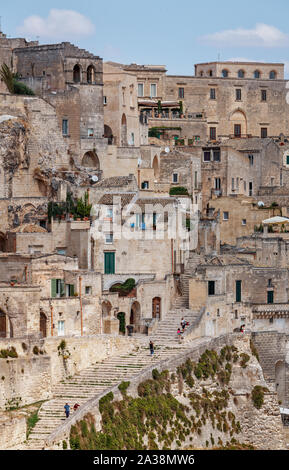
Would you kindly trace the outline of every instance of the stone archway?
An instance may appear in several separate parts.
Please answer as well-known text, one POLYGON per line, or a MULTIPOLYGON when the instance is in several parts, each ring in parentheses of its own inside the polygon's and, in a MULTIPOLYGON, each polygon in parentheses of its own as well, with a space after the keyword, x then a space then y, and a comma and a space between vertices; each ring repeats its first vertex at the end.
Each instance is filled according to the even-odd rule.
POLYGON ((81 68, 79 64, 76 64, 73 69, 73 82, 76 83, 80 83, 81 81, 81 68))
POLYGON ((93 151, 87 151, 83 157, 81 165, 84 167, 96 169, 99 169, 100 167, 99 159, 98 158, 97 154, 93 151))
POLYGON ((161 298, 159 297, 154 297, 152 300, 152 318, 160 319, 161 317, 161 298))
POLYGON ((43 338, 47 337, 47 319, 46 315, 42 312, 40 312, 40 332, 43 338))
POLYGON ((230 134, 232 134, 236 137, 242 136, 243 135, 247 135, 247 121, 246 114, 242 110, 238 108, 230 115, 230 134))
POLYGON ((160 173, 159 164, 157 155, 155 155, 155 158, 154 156, 152 167, 154 171, 154 177, 157 181, 159 179, 160 173))
POLYGON ((7 336, 7 317, 5 313, 1 310, 0 311, 0 338, 6 338, 7 336))
POLYGON ((112 145, 113 143, 114 137, 112 131, 112 130, 108 125, 104 125, 104 138, 107 138, 108 140, 108 145, 112 145))
POLYGON ((95 82, 95 69, 93 65, 89 65, 91 66, 88 66, 87 71, 87 83, 92 84, 96 83, 95 82))
POLYGON ((134 301, 131 307, 130 316, 130 326, 131 324, 134 328, 134 332, 138 331, 139 329, 141 313, 141 310, 140 305, 138 301, 134 301))

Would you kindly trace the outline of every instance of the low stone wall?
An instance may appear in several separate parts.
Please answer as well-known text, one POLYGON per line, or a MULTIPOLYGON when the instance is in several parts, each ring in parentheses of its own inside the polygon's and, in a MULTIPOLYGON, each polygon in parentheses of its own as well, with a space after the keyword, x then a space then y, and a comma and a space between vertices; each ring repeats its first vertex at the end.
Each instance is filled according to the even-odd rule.
POLYGON ((29 404, 51 398, 54 386, 64 378, 75 374, 95 363, 111 356, 129 352, 136 347, 138 341, 131 337, 126 337, 115 335, 71 337, 59 337, 43 339, 36 338, 6 339, 0 341, 0 349, 6 349, 12 346, 17 350, 18 358, 0 359, 0 409, 4 410, 29 404), (35 347, 44 354, 34 354, 35 347), (25 345, 25 351, 21 345, 25 345))
POLYGON ((26 420, 24 416, 11 417, 0 414, 0 449, 2 450, 9 449, 14 446, 21 444, 26 438, 26 420))
POLYGON ((98 335, 94 336, 72 337, 64 337, 46 338, 43 345, 46 352, 50 357, 51 361, 51 376, 52 386, 61 381, 65 377, 74 375, 93 364, 103 360, 111 356, 127 353, 133 350, 139 342, 132 337, 126 337, 119 335, 98 335), (58 349, 62 341, 65 341, 66 345, 64 349, 58 349))
MULTIPOLYGON (((253 366, 248 373, 248 383, 244 380, 246 377, 246 372, 239 366, 239 380, 235 378, 232 385, 240 403, 240 415, 244 426, 244 430, 241 437, 246 436, 246 442, 251 442, 260 448, 264 449, 269 448, 285 449, 283 430, 275 393, 266 395, 265 400, 264 410, 258 410, 253 407, 248 391, 256 384, 266 386, 261 368, 254 357, 252 358, 253 366), (242 420, 242 415, 246 417, 242 420), (253 435, 257 433, 257 438, 253 435)), ((215 339, 209 340, 198 341, 196 346, 190 351, 183 354, 180 350, 180 354, 170 360, 162 361, 148 368, 131 380, 127 393, 131 396, 137 396, 137 389, 139 384, 144 381, 151 378, 153 369, 175 371, 177 367, 185 363, 186 359, 190 358, 194 361, 198 361, 201 354, 207 349, 213 349, 218 351, 226 345, 236 345, 243 351, 249 352, 249 342, 250 336, 242 334, 230 334, 215 339)), ((64 440, 69 441, 70 430, 72 425, 84 418, 87 413, 91 413, 95 418, 95 424, 96 430, 101 430, 101 418, 99 410, 99 400, 110 391, 114 394, 114 400, 122 399, 118 386, 114 386, 89 401, 51 435, 46 441, 46 448, 51 449, 57 449, 61 448, 60 442, 64 440)), ((214 379, 211 384, 214 386, 214 379)))

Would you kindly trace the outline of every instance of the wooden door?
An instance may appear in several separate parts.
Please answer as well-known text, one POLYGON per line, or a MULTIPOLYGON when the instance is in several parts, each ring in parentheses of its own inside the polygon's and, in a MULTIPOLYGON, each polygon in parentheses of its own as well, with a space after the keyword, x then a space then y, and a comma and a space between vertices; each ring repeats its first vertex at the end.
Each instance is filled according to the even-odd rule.
POLYGON ((161 298, 157 297, 154 297, 152 301, 152 317, 154 318, 158 318, 159 320, 161 313, 161 298))
POLYGON ((47 321, 46 316, 42 313, 40 313, 40 331, 42 335, 43 338, 47 336, 47 321))
POLYGON ((6 320, 6 315, 2 312, 0 310, 0 338, 6 338, 7 331, 6 320))

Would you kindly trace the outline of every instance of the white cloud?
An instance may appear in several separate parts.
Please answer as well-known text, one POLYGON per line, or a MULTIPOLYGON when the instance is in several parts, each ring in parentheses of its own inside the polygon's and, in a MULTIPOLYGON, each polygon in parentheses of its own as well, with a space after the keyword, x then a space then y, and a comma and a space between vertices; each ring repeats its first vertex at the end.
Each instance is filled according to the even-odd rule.
POLYGON ((39 16, 35 15, 26 18, 18 29, 18 33, 32 37, 40 36, 40 38, 63 39, 74 37, 87 36, 93 34, 95 30, 95 28, 90 19, 75 11, 71 10, 51 9, 47 18, 43 18, 39 16))
POLYGON ((258 23, 254 29, 248 29, 238 28, 234 30, 226 30, 199 37, 201 42, 216 46, 231 47, 282 47, 289 46, 289 35, 284 33, 274 26, 258 23))

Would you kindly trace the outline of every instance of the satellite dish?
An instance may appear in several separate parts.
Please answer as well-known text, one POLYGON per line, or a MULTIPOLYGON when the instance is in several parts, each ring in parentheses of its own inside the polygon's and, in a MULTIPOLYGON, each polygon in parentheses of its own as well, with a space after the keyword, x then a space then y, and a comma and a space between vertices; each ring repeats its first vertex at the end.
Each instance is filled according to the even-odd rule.
POLYGON ((264 202, 262 201, 260 201, 257 203, 258 207, 263 207, 264 206, 264 202))
POLYGON ((170 151, 169 147, 166 147, 165 150, 166 153, 169 153, 170 151))
POLYGON ((91 181, 94 183, 98 182, 99 179, 98 176, 94 175, 92 176, 91 177, 91 181))

